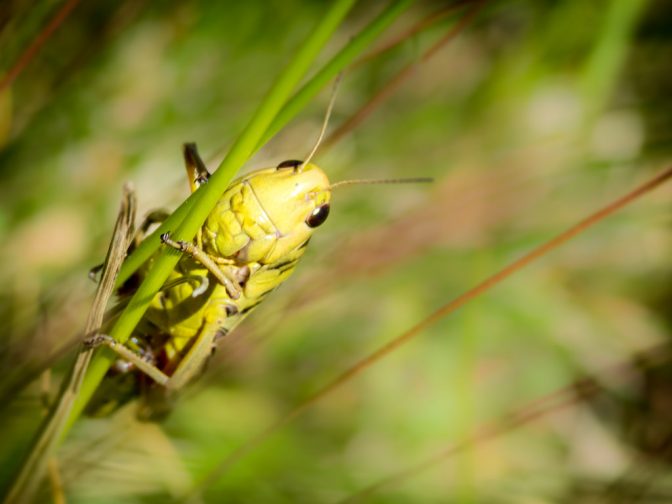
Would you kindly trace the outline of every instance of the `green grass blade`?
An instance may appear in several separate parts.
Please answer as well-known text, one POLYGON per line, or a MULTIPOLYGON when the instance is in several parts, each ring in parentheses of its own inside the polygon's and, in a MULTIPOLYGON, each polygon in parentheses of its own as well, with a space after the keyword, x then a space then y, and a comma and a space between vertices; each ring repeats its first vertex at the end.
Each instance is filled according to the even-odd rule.
POLYGON ((192 193, 153 233, 145 238, 135 250, 125 260, 117 278, 116 286, 118 287, 123 284, 126 280, 146 262, 158 248, 160 244, 160 235, 170 230, 177 228, 191 209, 197 197, 197 193, 192 193))
POLYGON ((297 115, 323 87, 367 49, 374 40, 402 13, 412 4, 414 0, 397 0, 389 6, 374 20, 359 33, 342 49, 313 77, 288 101, 275 118, 258 144, 256 148, 259 149, 284 127, 293 117, 297 115))
POLYGON ((598 32, 595 46, 587 58, 581 78, 581 83, 584 101, 587 110, 586 119, 589 124, 602 111, 612 95, 618 76, 627 56, 632 35, 649 0, 617 0, 610 3, 604 15, 603 23, 598 32))
MULTIPOLYGON (((194 202, 191 210, 173 234, 174 238, 180 240, 191 240, 217 202, 237 171, 247 160, 265 132, 294 89, 305 75, 310 66, 353 5, 356 0, 336 0, 318 24, 292 61, 285 69, 264 99, 248 124, 207 184, 195 193, 194 202)), ((161 252, 151 270, 132 298, 112 330, 110 336, 122 343, 129 338, 133 330, 142 317, 150 302, 179 260, 180 254, 173 250, 167 249, 161 252)), ((88 372, 64 430, 65 435, 80 414, 115 358, 111 350, 101 349, 92 361, 88 372)))
MULTIPOLYGON (((55 450, 65 422, 69 415, 93 353, 92 349, 83 347, 80 351, 49 414, 44 420, 33 441, 30 449, 4 501, 6 503, 18 503, 30 501, 46 470, 47 465, 55 450)), ((127 186, 124 190, 124 195, 115 228, 91 310, 86 323, 84 334, 88 336, 98 331, 102 324, 107 305, 115 290, 115 279, 131 240, 136 210, 136 201, 134 192, 127 186)))
MULTIPOLYGON (((402 13, 412 4, 415 0, 397 0, 385 9, 380 15, 358 34, 342 49, 284 105, 252 152, 255 152, 265 144, 299 113, 321 89, 341 71, 366 50, 373 41, 402 13)), ((188 198, 155 231, 140 244, 126 260, 118 277, 118 286, 127 280, 156 250, 160 244, 160 235, 164 233, 178 228, 184 218, 189 212, 197 197, 195 193, 188 198)))

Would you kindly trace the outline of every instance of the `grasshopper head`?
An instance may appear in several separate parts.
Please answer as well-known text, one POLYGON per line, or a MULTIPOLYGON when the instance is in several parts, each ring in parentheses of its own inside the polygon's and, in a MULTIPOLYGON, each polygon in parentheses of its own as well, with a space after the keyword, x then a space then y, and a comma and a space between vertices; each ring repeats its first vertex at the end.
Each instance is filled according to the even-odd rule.
POLYGON ((301 161, 292 160, 281 163, 277 168, 261 171, 248 179, 248 183, 262 209, 277 231, 278 248, 276 246, 277 254, 298 247, 310 238, 314 229, 322 224, 329 214, 331 194, 329 181, 325 173, 317 166, 311 163, 303 165, 301 161))
POLYGON ((331 198, 331 191, 329 187, 329 180, 323 171, 314 164, 309 164, 300 169, 301 161, 286 161, 273 170, 266 170, 258 176, 249 178, 249 183, 259 203, 275 226, 281 237, 294 233, 310 235, 312 230, 324 222, 329 214, 329 202, 331 198))

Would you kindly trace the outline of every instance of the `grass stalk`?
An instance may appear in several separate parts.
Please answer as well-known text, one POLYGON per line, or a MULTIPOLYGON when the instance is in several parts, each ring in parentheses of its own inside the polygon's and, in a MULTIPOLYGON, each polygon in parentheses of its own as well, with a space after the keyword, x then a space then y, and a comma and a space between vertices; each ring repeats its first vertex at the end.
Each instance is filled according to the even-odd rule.
MULTIPOLYGON (((272 121, 306 73, 313 62, 339 26, 356 0, 335 0, 292 60, 278 78, 233 146, 207 184, 195 193, 189 211, 172 235, 176 240, 191 240, 217 202, 237 171, 247 160, 272 121)), ((170 249, 161 251, 151 269, 110 332, 110 336, 122 344, 127 340, 147 309, 151 300, 161 287, 180 258, 180 254, 170 249)), ((64 436, 79 416, 116 357, 112 351, 101 348, 94 356, 68 420, 63 430, 64 436)))

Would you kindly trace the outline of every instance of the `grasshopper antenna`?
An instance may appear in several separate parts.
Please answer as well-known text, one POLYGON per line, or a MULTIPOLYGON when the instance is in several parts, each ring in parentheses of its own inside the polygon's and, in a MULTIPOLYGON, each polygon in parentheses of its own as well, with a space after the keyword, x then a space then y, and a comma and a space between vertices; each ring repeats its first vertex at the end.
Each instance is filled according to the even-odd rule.
POLYGON ((418 177, 416 178, 407 178, 385 179, 353 179, 340 181, 330 185, 328 189, 332 190, 338 187, 349 185, 384 184, 401 184, 424 183, 429 183, 433 182, 433 178, 427 177, 418 177))
POLYGON ((310 162, 316 153, 324 137, 335 101, 338 87, 342 77, 342 73, 339 73, 336 78, 333 85, 331 95, 319 136, 313 148, 305 161, 304 160, 298 168, 298 172, 302 170, 304 166, 310 162))

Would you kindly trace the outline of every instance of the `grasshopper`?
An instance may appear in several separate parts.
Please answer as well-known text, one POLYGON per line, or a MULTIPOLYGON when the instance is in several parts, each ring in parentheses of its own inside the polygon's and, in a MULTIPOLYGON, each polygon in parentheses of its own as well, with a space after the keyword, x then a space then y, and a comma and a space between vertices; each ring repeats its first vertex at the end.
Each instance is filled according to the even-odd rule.
MULTIPOLYGON (((160 237, 165 245, 183 252, 183 256, 162 289, 153 299, 148 310, 129 343, 122 345, 106 335, 97 335, 89 343, 93 345, 103 344, 113 349, 122 359, 111 373, 120 375, 116 381, 124 381, 127 398, 135 396, 148 378, 160 386, 158 394, 146 394, 148 409, 140 417, 153 417, 173 391, 180 389, 200 373, 216 346, 217 340, 229 333, 276 288, 290 276, 304 253, 314 231, 325 222, 329 214, 332 189, 349 184, 426 182, 431 179, 349 180, 331 184, 323 170, 310 162, 324 133, 324 128, 307 161, 287 160, 272 168, 261 169, 234 180, 224 193, 192 242, 174 241, 167 232, 160 237)), ((184 144, 184 157, 191 190, 196 191, 210 176, 194 144, 184 144)), ((118 394, 119 383, 108 379, 108 387, 104 383, 92 400, 88 412, 99 415, 108 413, 119 405, 118 394)), ((149 223, 144 223, 140 231, 146 230, 149 223)), ((150 391, 157 390, 150 382, 150 391)))
MULTIPOLYGON (((173 241, 168 233, 161 236, 162 243, 185 253, 162 289, 155 297, 129 345, 120 345, 107 336, 96 336, 89 344, 105 344, 121 355, 121 370, 134 371, 136 386, 140 384, 138 370, 169 392, 181 388, 198 374, 215 347, 217 340, 230 332, 271 292, 292 274, 298 261, 303 255, 314 230, 325 222, 330 212, 331 187, 325 172, 314 164, 290 159, 273 168, 257 170, 232 182, 192 242, 173 241)), ((184 144, 184 157, 192 192, 207 181, 209 174, 194 144, 184 144)), ((110 401, 104 386, 92 404, 110 401)), ((102 411, 109 410, 108 404, 102 411)))

